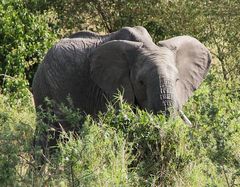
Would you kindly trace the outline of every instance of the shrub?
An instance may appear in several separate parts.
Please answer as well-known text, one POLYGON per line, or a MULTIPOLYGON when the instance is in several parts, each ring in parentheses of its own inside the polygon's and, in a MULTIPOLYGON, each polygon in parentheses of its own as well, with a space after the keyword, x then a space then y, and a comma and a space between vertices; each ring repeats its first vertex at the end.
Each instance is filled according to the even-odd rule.
MULTIPOLYGON (((68 186, 137 186, 166 185, 173 185, 176 179, 182 175, 181 173, 193 158, 194 156, 191 150, 190 132, 188 127, 180 121, 172 119, 168 121, 161 115, 157 116, 138 109, 134 112, 132 107, 126 103, 124 103, 121 96, 114 104, 109 105, 108 110, 105 114, 99 114, 98 120, 94 120, 88 116, 78 134, 62 132, 62 141, 59 143, 60 149, 50 162, 48 171, 51 171, 51 179, 47 176, 39 180, 37 184, 43 184, 47 181, 55 185, 64 184, 68 186)), ((70 124, 76 124, 76 120, 82 120, 78 112, 64 106, 65 113, 69 115, 71 110, 70 124)))
POLYGON ((34 130, 35 122, 35 116, 34 109, 32 105, 31 100, 23 107, 22 103, 18 105, 16 101, 14 106, 10 105, 9 98, 6 96, 0 95, 0 171, 0 186, 13 186, 21 184, 21 180, 30 180, 26 174, 26 170, 28 167, 28 160, 30 159, 31 147, 31 143, 34 130))
MULTIPOLYGON (((2 95, 1 105, 0 116, 1 125, 0 130, 0 166, 2 171, 0 177, 0 185, 27 186, 31 185, 40 186, 48 185, 57 186, 235 186, 239 183, 239 132, 237 111, 232 105, 232 113, 213 112, 212 107, 203 109, 208 103, 209 88, 206 83, 196 94, 186 108, 188 111, 197 106, 197 112, 188 113, 195 127, 190 128, 179 119, 167 119, 161 115, 154 115, 143 110, 135 109, 123 101, 121 95, 116 102, 110 104, 106 113, 100 114, 97 120, 87 116, 83 119, 78 110, 63 105, 63 109, 70 123, 76 125, 78 121, 83 121, 83 125, 77 134, 72 132, 62 132, 59 142, 59 150, 39 170, 39 164, 33 156, 33 152, 39 151, 32 148, 35 114, 30 101, 27 106, 17 105, 13 108, 7 104, 8 98, 2 95), (230 123, 226 126, 222 119, 225 115, 230 123), (201 102, 205 97, 204 104, 201 102)), ((58 119, 53 115, 53 120, 58 119)), ((220 102, 217 98, 214 102, 220 102)), ((51 113, 44 116, 51 116, 51 113)))
POLYGON ((27 86, 31 85, 32 80, 37 66, 41 61, 44 55, 47 50, 56 39, 56 34, 54 34, 54 30, 49 26, 50 22, 55 23, 49 19, 55 20, 53 12, 48 12, 41 15, 39 14, 34 14, 24 7, 24 1, 20 0, 15 1, 11 0, 8 1, 1 1, 0 4, 0 81, 1 91, 5 93, 11 93, 17 98, 21 98, 25 96, 27 91, 26 92, 27 86))
POLYGON ((206 171, 210 177, 214 179, 218 178, 216 181, 212 180, 212 185, 218 185, 219 181, 222 181, 222 186, 237 186, 240 182, 240 137, 240 114, 239 110, 240 102, 239 98, 240 92, 234 91, 237 87, 238 83, 231 84, 229 81, 222 80, 219 74, 216 74, 213 69, 207 79, 201 87, 195 94, 186 107, 187 114, 191 120, 196 125, 193 134, 195 141, 194 147, 198 148, 201 162, 206 163, 215 167, 214 173, 212 173, 207 170, 206 171), (219 175, 223 178, 221 179, 217 176, 219 175), (207 157, 208 161, 205 161, 207 157))

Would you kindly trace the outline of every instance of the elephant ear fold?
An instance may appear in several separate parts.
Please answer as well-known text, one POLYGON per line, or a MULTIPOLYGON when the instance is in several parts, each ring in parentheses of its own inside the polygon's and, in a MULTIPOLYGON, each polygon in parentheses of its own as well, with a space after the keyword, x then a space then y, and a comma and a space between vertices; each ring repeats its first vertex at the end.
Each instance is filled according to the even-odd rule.
POLYGON ((135 42, 123 40, 114 40, 106 43, 95 49, 90 56, 90 72, 92 80, 108 95, 111 96, 119 89, 121 90, 124 89, 124 99, 130 103, 134 103, 134 94, 129 75, 130 75, 130 69, 133 63, 134 63, 134 59, 136 55, 136 51, 143 45, 141 42, 135 42))
POLYGON ((166 47, 170 49, 175 53, 176 57, 176 66, 179 72, 178 79, 176 83, 177 93, 178 100, 180 107, 185 103, 192 94, 193 91, 195 91, 203 80, 207 73, 211 63, 211 56, 209 50, 201 43, 196 39, 192 37, 188 36, 179 36, 174 38, 159 42, 158 45, 166 47))

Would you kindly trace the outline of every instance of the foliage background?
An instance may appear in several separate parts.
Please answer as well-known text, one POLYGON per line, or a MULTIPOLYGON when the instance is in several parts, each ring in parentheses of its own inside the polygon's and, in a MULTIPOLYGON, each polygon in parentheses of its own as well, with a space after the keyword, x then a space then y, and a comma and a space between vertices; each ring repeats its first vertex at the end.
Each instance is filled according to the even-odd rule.
MULTIPOLYGON (((194 1, 188 0, 141 0, 137 1, 127 0, 2 0, 0 4, 0 172, 0 186, 170 186, 240 186, 240 71, 240 2, 236 0, 198 0, 194 1), (31 83, 38 64, 42 61, 46 52, 54 42, 76 31, 83 30, 90 30, 101 33, 112 32, 122 27, 141 25, 145 27, 156 42, 171 37, 179 35, 191 35, 197 38, 209 48, 213 57, 213 65, 205 81, 183 109, 194 125, 193 128, 188 128, 179 120, 165 119, 161 116, 154 116, 143 111, 132 112, 132 108, 123 102, 120 95, 115 105, 120 105, 117 110, 111 104, 106 114, 100 114, 100 119, 96 121, 88 117, 83 128, 77 137, 70 133, 62 133, 63 138, 70 140, 66 143, 59 143, 60 148, 59 153, 51 160, 45 169, 37 170, 38 164, 37 160, 32 156, 35 151, 31 144, 36 124, 36 115, 32 101, 31 88, 31 83)), ((72 123, 79 119, 80 114, 72 109, 67 109, 72 123)))

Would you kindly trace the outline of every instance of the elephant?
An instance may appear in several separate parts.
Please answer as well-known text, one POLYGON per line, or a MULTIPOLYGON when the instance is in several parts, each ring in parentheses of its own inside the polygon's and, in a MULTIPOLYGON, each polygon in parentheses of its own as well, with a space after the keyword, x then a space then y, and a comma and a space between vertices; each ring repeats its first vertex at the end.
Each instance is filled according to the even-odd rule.
MULTIPOLYGON (((44 107, 44 98, 48 97, 58 103, 65 103, 68 96, 71 98, 73 106, 86 114, 97 116, 99 111, 103 112, 106 111, 106 105, 113 97, 117 90, 123 90, 123 99, 130 104, 154 113, 154 114, 161 113, 169 115, 171 110, 179 112, 188 99, 199 86, 205 77, 210 67, 211 61, 211 56, 209 50, 197 39, 190 36, 179 36, 164 40, 155 44, 147 30, 144 27, 138 26, 135 27, 125 27, 115 32, 103 35, 88 31, 81 31, 59 41, 48 51, 43 61, 39 66, 35 74, 32 87, 34 100, 36 108, 40 106, 44 107)), ((47 130, 42 136, 38 142, 42 148, 52 146, 57 142, 51 142, 46 140, 47 130)), ((70 128, 67 123, 60 123, 65 130, 70 128)), ((52 112, 60 115, 57 107, 54 107, 52 112)), ((50 128, 60 129, 58 125, 54 125, 50 128)))

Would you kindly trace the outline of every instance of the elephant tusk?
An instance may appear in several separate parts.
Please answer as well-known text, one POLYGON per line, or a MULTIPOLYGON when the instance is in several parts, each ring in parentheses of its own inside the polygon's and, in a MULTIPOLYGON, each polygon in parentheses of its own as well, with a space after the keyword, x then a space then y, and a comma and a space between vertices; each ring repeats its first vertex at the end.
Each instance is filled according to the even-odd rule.
POLYGON ((185 123, 191 127, 193 126, 191 122, 187 117, 182 110, 179 110, 179 112, 180 116, 185 123))

